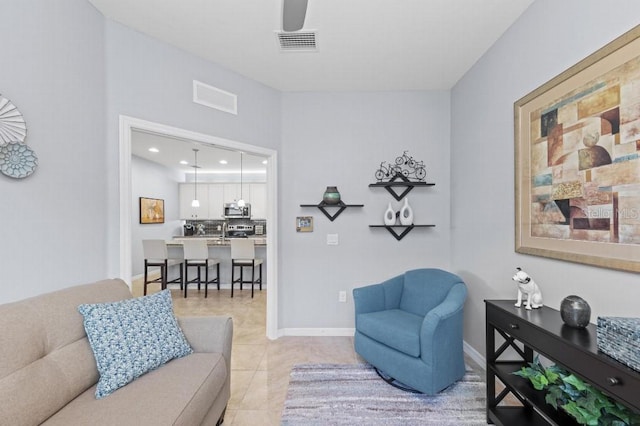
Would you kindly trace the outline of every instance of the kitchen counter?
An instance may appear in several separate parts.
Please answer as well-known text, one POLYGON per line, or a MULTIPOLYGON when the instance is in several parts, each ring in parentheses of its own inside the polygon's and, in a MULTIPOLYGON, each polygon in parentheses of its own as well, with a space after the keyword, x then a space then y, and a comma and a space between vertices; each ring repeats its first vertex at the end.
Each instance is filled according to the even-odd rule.
MULTIPOLYGON (((230 238, 224 238, 217 236, 188 236, 186 237, 175 237, 171 240, 166 241, 169 246, 173 245, 175 246, 182 245, 183 241, 187 240, 198 239, 202 239, 206 240, 209 246, 230 246, 230 238)), ((266 235, 262 235, 258 236, 252 236, 248 238, 255 241, 256 247, 262 246, 266 246, 266 242, 267 240, 266 235)))
MULTIPOLYGON (((183 245, 184 240, 201 239, 206 240, 210 257, 220 260, 221 264, 220 272, 221 276, 220 279, 221 285, 228 286, 231 281, 231 260, 230 239, 217 236, 179 236, 167 241, 167 245, 169 257, 174 258, 184 258, 183 245)), ((267 283, 267 261, 266 254, 267 248, 266 239, 266 235, 250 236, 249 238, 255 240, 255 246, 256 258, 263 259, 263 288, 267 283)), ((194 277, 195 272, 192 268, 189 273, 190 280, 194 277)))

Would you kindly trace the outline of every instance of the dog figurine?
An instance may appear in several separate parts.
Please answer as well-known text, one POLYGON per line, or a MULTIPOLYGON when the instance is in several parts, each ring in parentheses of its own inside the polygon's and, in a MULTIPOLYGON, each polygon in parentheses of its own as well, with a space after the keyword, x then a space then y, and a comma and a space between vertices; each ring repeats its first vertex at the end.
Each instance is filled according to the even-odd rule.
POLYGON ((543 302, 542 293, 540 289, 533 279, 524 271, 520 267, 516 268, 516 273, 512 278, 518 284, 518 292, 517 301, 515 304, 516 307, 521 307, 523 294, 525 294, 527 298, 525 305, 527 310, 536 309, 543 306, 543 302))

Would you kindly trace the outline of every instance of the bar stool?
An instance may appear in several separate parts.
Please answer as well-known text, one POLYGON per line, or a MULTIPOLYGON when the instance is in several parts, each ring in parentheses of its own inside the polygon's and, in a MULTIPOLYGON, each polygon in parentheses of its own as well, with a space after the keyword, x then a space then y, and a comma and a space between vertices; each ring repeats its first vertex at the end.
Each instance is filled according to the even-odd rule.
POLYGON ((188 284, 194 283, 198 283, 198 290, 200 290, 201 284, 201 268, 205 268, 205 298, 208 296, 208 284, 217 284, 217 289, 220 290, 220 260, 213 258, 209 258, 207 240, 195 239, 184 241, 184 264, 185 274, 184 297, 187 298, 187 290, 188 284), (188 278, 188 267, 197 267, 197 278, 190 280, 188 278), (216 278, 209 280, 209 268, 216 265, 216 278))
POLYGON ((161 289, 164 290, 169 283, 180 283, 181 291, 183 287, 183 272, 182 267, 183 259, 175 258, 169 258, 167 247, 165 240, 159 239, 147 239, 142 241, 143 245, 144 263, 144 287, 143 294, 147 295, 147 285, 151 283, 161 283, 161 289), (180 277, 173 280, 168 280, 168 267, 179 265, 180 277), (148 270, 153 267, 160 267, 160 277, 149 281, 148 274, 148 270))
POLYGON ((254 298, 254 284, 258 283, 262 291, 262 267, 263 259, 255 259, 255 242, 253 239, 239 238, 239 239, 230 239, 231 248, 232 268, 231 291, 231 297, 233 297, 235 283, 239 283, 241 291, 244 283, 251 283, 251 297, 254 298), (244 280, 243 271, 245 267, 251 267, 251 281, 244 280), (240 276, 237 280, 235 277, 235 268, 240 266, 240 276), (259 278, 255 280, 255 268, 259 266, 259 278))

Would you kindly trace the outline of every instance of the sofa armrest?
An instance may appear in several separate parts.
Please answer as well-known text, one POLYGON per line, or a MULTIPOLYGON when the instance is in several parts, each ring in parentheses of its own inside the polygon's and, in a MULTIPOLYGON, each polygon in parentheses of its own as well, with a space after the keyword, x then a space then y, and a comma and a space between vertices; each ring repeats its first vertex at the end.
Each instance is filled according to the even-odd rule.
POLYGON ((201 352, 222 353, 227 363, 228 368, 230 368, 231 362, 231 353, 233 330, 233 325, 231 317, 223 316, 210 316, 208 317, 178 317, 178 322, 184 333, 186 338, 195 352, 201 352))

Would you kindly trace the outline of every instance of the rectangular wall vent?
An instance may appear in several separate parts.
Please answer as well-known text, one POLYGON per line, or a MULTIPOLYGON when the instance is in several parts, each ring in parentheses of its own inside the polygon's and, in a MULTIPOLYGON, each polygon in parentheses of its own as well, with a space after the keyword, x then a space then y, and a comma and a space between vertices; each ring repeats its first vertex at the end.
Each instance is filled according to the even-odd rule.
POLYGON ((233 114, 237 114, 237 95, 206 84, 196 80, 193 80, 193 101, 199 104, 233 114))
POLYGON ((286 51, 317 51, 317 31, 307 31, 287 32, 277 31, 276 35, 278 39, 281 50, 286 51))

